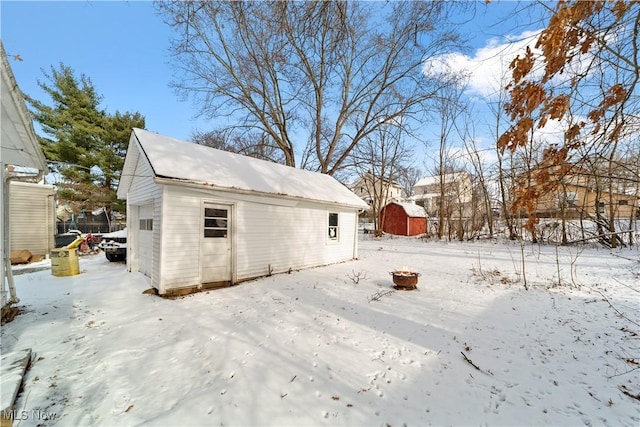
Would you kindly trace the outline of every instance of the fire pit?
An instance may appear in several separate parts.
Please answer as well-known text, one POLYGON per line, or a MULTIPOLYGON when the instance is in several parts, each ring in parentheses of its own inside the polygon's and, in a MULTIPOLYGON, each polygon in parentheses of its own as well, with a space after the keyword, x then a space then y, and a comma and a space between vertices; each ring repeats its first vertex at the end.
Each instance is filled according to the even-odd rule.
POLYGON ((408 271, 404 270, 397 270, 389 273, 393 276, 393 281, 396 286, 393 288, 400 290, 412 290, 417 288, 418 278, 421 274, 417 272, 408 271))

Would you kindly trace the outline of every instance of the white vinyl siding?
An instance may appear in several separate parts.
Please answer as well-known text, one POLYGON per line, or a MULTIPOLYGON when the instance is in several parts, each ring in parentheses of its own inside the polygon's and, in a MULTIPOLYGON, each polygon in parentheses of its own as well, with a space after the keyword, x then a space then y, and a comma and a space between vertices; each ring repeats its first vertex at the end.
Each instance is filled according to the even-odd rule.
POLYGON ((170 289, 198 285, 200 281, 199 260, 200 252, 201 214, 201 197, 196 197, 188 191, 183 191, 182 187, 164 186, 163 227, 163 240, 162 244, 163 250, 163 288, 170 289))
POLYGON ((238 238, 237 247, 237 269, 238 279, 248 278, 268 274, 269 270, 276 273, 311 265, 315 264, 314 259, 323 258, 325 251, 325 231, 322 225, 325 221, 326 210, 315 210, 302 208, 250 203, 242 203, 237 209, 238 238))
POLYGON ((44 185, 28 183, 22 183, 14 181, 10 183, 10 212, 11 246, 12 250, 28 250, 35 255, 47 255, 54 246, 55 198, 55 189, 50 185, 44 185))
POLYGON ((161 187, 155 184, 153 178, 153 171, 143 156, 138 156, 133 171, 123 171, 123 173, 131 173, 136 177, 132 181, 127 196, 127 225, 128 229, 127 246, 127 265, 133 271, 141 271, 149 276, 154 287, 160 274, 160 241, 162 192, 161 187), (148 219, 139 217, 139 206, 153 204, 152 215, 153 228, 151 231, 152 235, 151 239, 151 264, 150 269, 140 267, 140 261, 138 257, 140 241, 139 236, 140 219, 148 219))
MULTIPOLYGON (((238 237, 237 250, 237 274, 239 280, 267 274, 270 268, 275 273, 313 266, 324 265, 347 260, 353 257, 354 232, 337 242, 328 243, 326 223, 327 225, 328 210, 325 206, 306 203, 293 208, 280 206, 244 203, 237 208, 238 237)), ((354 227, 356 215, 352 210, 339 216, 354 227)), ((348 230, 348 224, 342 224, 348 230)))
POLYGON ((231 233, 233 251, 232 276, 237 281, 286 271, 350 260, 354 257, 356 233, 345 230, 355 230, 357 215, 354 209, 342 209, 309 202, 297 202, 293 203, 275 198, 241 195, 236 196, 227 192, 209 191, 171 185, 167 185, 164 190, 163 229, 163 290, 199 285, 199 239, 202 232, 201 217, 201 202, 207 202, 234 205, 235 220, 231 222, 231 233), (326 225, 329 212, 339 213, 341 240, 328 242, 326 225))
POLYGON ((151 278, 152 268, 153 229, 151 226, 153 223, 153 202, 138 206, 138 222, 139 226, 137 231, 138 243, 137 247, 138 257, 138 270, 151 278))

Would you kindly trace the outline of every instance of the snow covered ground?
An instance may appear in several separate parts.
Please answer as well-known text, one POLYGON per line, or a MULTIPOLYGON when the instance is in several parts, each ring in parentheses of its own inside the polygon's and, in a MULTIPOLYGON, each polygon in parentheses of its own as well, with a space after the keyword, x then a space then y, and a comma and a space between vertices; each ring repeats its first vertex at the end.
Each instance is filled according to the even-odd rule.
POLYGON ((109 263, 102 254, 81 258, 81 274, 73 277, 52 277, 49 270, 16 275, 15 280, 24 313, 2 328, 1 352, 31 348, 35 354, 16 411, 27 415, 13 425, 176 425, 394 425, 583 425, 639 426, 640 401, 632 397, 640 393, 640 266, 638 248, 620 250, 561 248, 534 245, 524 248, 524 275, 519 243, 445 243, 402 238, 361 241, 358 261, 268 277, 228 288, 171 300, 141 293, 150 286, 143 275, 126 272, 124 264, 109 263), (393 291, 390 271, 403 268, 421 272, 417 291, 393 291), (39 410, 54 415, 38 420, 39 410), (530 290, 523 289, 523 274, 530 290))

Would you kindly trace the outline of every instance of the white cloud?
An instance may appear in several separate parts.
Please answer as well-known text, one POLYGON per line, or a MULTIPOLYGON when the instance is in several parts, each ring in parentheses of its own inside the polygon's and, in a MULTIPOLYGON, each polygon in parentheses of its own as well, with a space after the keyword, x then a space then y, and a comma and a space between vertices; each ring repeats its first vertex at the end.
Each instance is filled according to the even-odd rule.
POLYGON ((470 56, 460 53, 448 54, 425 63, 424 72, 430 75, 436 75, 446 72, 453 72, 463 74, 468 77, 468 88, 471 94, 476 94, 486 98, 492 98, 504 87, 510 76, 509 63, 519 54, 523 54, 527 45, 532 48, 541 30, 524 32, 518 35, 504 37, 512 41, 502 42, 495 38, 487 40, 486 45, 478 49, 470 56))
MULTIPOLYGON (((425 64, 424 73, 434 77, 452 72, 467 76, 465 93, 468 102, 476 106, 477 118, 474 122, 476 142, 483 164, 492 165, 498 160, 495 151, 495 136, 492 132, 495 120, 486 105, 497 97, 511 79, 510 63, 518 54, 523 55, 528 45, 539 60, 543 54, 534 47, 541 30, 524 32, 520 34, 490 39, 482 47, 477 49, 470 55, 455 53, 442 56, 425 64)), ((535 128, 533 137, 537 145, 544 147, 553 144, 563 145, 564 133, 572 123, 586 120, 583 114, 576 112, 571 118, 567 117, 562 120, 549 120, 541 129, 535 128)), ((575 61, 567 66, 567 72, 554 77, 552 83, 559 87, 566 83, 567 76, 580 72, 587 72, 592 57, 590 52, 577 56, 575 61)), ((471 160, 459 141, 452 144, 448 157, 468 166, 471 160)), ((541 78, 544 63, 538 61, 538 68, 533 71, 532 78, 541 78)), ((437 159, 436 150, 429 150, 428 159, 437 159)), ((507 125, 506 120, 502 125, 507 125)), ((433 132, 437 135, 437 129, 433 132)))
MULTIPOLYGON (((459 166, 464 166, 466 169, 475 173, 473 165, 479 161, 482 165, 482 167, 485 171, 497 162, 497 154, 494 147, 482 148, 476 148, 474 153, 470 154, 466 147, 454 147, 448 150, 447 155, 450 159, 454 159, 459 166)), ((472 151, 473 148, 469 147, 472 151)))
POLYGON ((534 140, 544 143, 549 144, 556 144, 561 145, 563 141, 564 132, 568 129, 569 125, 567 120, 558 121, 560 120, 550 119, 541 129, 535 128, 533 136, 534 140))

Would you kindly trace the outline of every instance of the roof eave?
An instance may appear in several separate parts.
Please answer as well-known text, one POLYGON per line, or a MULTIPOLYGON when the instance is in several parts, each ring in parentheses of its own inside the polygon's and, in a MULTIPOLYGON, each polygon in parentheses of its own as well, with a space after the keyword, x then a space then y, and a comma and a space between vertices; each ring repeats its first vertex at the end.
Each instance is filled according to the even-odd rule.
POLYGON ((363 202, 362 204, 352 204, 326 200, 307 198, 285 194, 264 192, 256 190, 249 190, 232 187, 222 187, 208 182, 189 180, 159 175, 154 178, 154 183, 161 185, 172 185, 213 190, 224 192, 265 197, 274 197, 287 200, 296 201, 310 202, 336 206, 346 207, 361 210, 369 209, 369 206, 363 202))
POLYGON ((15 166, 21 166, 33 168, 39 170, 39 177, 49 172, 46 159, 41 147, 33 126, 33 121, 27 108, 25 102, 7 58, 2 42, 0 41, 0 53, 3 71, 2 78, 8 87, 9 94, 3 94, 3 96, 10 96, 13 105, 21 123, 22 128, 20 137, 24 151, 27 155, 28 160, 27 164, 15 164, 15 166))

